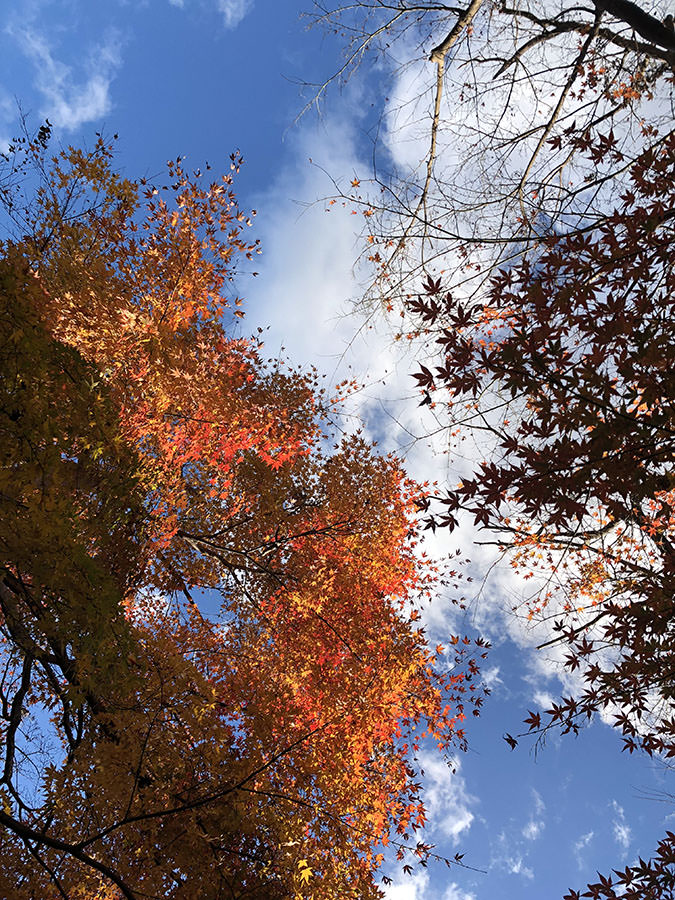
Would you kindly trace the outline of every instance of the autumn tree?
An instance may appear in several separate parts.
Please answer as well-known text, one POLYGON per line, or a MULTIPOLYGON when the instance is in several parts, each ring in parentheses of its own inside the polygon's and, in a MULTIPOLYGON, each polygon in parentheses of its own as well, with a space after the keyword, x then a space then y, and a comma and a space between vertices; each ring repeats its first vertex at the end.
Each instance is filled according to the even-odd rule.
MULTIPOLYGON (((425 390, 444 396, 450 417, 490 434, 492 451, 469 475, 439 498, 443 512, 433 515, 429 524, 455 527, 463 510, 473 516, 476 524, 492 529, 497 545, 510 553, 513 564, 538 582, 529 605, 529 618, 550 620, 554 633, 548 642, 566 645, 565 666, 580 675, 583 687, 542 713, 532 711, 526 721, 530 732, 540 734, 555 726, 574 732, 595 713, 604 713, 622 733, 624 749, 668 759, 675 755, 675 734, 672 573, 675 566, 673 468, 675 458, 673 408, 673 245, 675 133, 659 147, 645 152, 630 169, 630 184, 616 211, 597 227, 547 240, 539 255, 494 275, 485 304, 467 303, 443 291, 439 281, 428 280, 424 295, 409 304, 434 334, 441 359, 433 371, 424 365, 416 377, 425 390)), ((570 897, 671 897, 675 839, 668 833, 653 862, 629 868, 570 897)), ((582 150, 590 155, 619 152, 609 141, 600 146, 589 143, 582 150)))
POLYGON ((424 295, 410 303, 433 333, 444 362, 433 370, 423 367, 416 377, 424 389, 446 396, 450 416, 475 418, 496 449, 489 458, 478 463, 473 474, 445 492, 431 524, 454 528, 462 511, 470 514, 477 524, 491 527, 500 546, 512 549, 514 564, 545 573, 549 582, 533 603, 530 616, 548 613, 551 600, 563 615, 557 626, 573 650, 567 661, 573 670, 585 659, 595 662, 583 671, 590 690, 552 717, 570 727, 594 710, 611 707, 623 710, 619 716, 627 750, 674 753, 671 730, 671 647, 672 600, 669 585, 673 565, 672 422, 673 316, 672 230, 675 135, 659 151, 646 153, 631 170, 632 187, 613 216, 599 228, 549 240, 534 264, 527 260, 494 276, 487 304, 466 304, 443 291, 439 281, 428 281, 424 295), (590 636, 591 625, 600 635, 596 646, 590 636))
POLYGON ((414 760, 421 738, 430 736, 443 751, 464 745, 463 719, 482 701, 467 643, 453 639, 448 648, 428 648, 416 607, 433 589, 435 573, 416 546, 421 489, 407 480, 395 458, 379 455, 356 435, 331 444, 327 413, 332 406, 313 375, 263 361, 261 344, 236 335, 241 302, 230 294, 237 261, 252 259, 258 247, 244 236, 250 220, 238 209, 230 184, 240 162, 213 184, 172 161, 164 187, 126 180, 113 170, 111 147, 100 138, 91 151, 68 149, 48 159, 46 131, 13 146, 0 179, 5 221, 0 264, 0 502, 1 506, 0 659, 0 895, 9 898, 89 898, 378 897, 375 875, 388 850, 425 859, 430 849, 416 838, 425 815, 414 760))

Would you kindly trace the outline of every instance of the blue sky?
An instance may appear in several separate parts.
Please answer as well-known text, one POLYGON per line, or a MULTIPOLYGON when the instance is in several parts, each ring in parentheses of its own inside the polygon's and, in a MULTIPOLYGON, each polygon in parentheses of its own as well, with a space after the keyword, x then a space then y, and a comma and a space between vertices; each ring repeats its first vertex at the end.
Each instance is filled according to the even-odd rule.
MULTIPOLYGON (((17 100, 35 125, 49 116, 59 142, 93 142, 95 132, 119 133, 119 166, 132 177, 159 175, 167 159, 186 154, 190 163, 227 167, 228 155, 238 147, 247 161, 236 186, 242 207, 258 209, 255 230, 263 245, 256 279, 240 276, 236 290, 248 300, 244 331, 267 325, 270 356, 284 349, 296 362, 313 363, 335 380, 350 369, 368 385, 359 395, 353 415, 388 448, 400 447, 416 475, 442 478, 446 460, 409 435, 429 430, 408 375, 413 363, 392 348, 385 322, 365 328, 349 311, 349 300, 359 294, 352 265, 360 247, 353 217, 339 208, 328 216, 317 199, 331 192, 330 176, 345 179, 367 176, 372 133, 385 97, 387 71, 371 71, 368 78, 328 95, 319 116, 310 111, 297 125, 293 120, 311 94, 300 83, 324 81, 339 65, 339 42, 307 27, 299 17, 311 0, 105 0, 28 0, 4 5, 0 17, 0 142, 6 143, 18 128, 17 100)), ((508 568, 497 568, 463 617, 442 597, 427 617, 433 636, 441 639, 452 629, 482 629, 495 643, 485 670, 494 689, 480 721, 471 722, 469 752, 461 758, 455 775, 437 758, 425 759, 431 825, 429 838, 443 855, 465 852, 465 862, 488 873, 434 866, 409 878, 397 878, 388 893, 395 900, 497 900, 557 897, 603 872, 649 854, 675 816, 673 804, 652 798, 670 789, 669 772, 658 762, 622 755, 618 737, 604 723, 595 723, 577 739, 552 737, 536 757, 526 740, 512 753, 501 738, 504 731, 517 732, 528 709, 559 691, 554 661, 532 651, 538 637, 498 612, 518 598, 518 585, 508 568)), ((458 538, 472 558, 472 573, 478 586, 492 561, 482 552, 469 550, 472 535, 465 530, 458 538)), ((441 554, 456 546, 447 536, 439 536, 432 549, 441 554)))

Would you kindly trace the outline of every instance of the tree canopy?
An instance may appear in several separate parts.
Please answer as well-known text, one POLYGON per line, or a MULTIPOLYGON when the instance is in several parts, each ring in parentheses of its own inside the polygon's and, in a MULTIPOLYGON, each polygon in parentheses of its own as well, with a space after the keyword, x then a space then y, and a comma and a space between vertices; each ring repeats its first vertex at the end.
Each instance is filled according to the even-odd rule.
POLYGON ((231 188, 240 160, 217 182, 170 161, 165 186, 131 181, 114 172, 111 146, 100 138, 90 151, 70 148, 48 158, 46 130, 11 147, 0 180, 7 232, 0 246, 0 453, 1 534, 0 643, 0 895, 23 898, 377 897, 376 873, 387 852, 424 859, 430 850, 416 835, 426 819, 414 759, 420 739, 431 736, 443 752, 464 745, 464 717, 479 708, 483 694, 472 678, 484 648, 454 637, 446 647, 428 647, 416 607, 434 590, 436 574, 418 547, 417 516, 425 491, 407 479, 395 457, 380 455, 357 434, 334 441, 328 418, 332 403, 316 376, 263 360, 261 343, 238 335, 241 300, 230 297, 238 261, 252 260, 258 245, 245 236, 250 220, 238 207, 231 188))

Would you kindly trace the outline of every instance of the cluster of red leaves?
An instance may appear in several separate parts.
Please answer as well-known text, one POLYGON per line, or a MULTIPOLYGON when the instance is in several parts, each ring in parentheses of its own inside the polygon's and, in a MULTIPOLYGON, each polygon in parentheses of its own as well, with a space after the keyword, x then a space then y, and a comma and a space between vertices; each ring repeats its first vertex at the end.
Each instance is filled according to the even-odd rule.
MULTIPOLYGON (((526 722, 533 733, 555 725, 573 732, 594 713, 607 710, 624 736, 624 749, 675 757, 675 657, 672 638, 675 619, 672 584, 675 567, 675 377, 675 276, 672 263, 675 220, 675 132, 644 152, 630 167, 630 182, 612 213, 569 234, 550 234, 535 254, 493 276, 487 303, 464 303, 443 291, 439 280, 428 279, 423 294, 409 304, 426 329, 434 330, 441 360, 434 370, 424 365, 415 378, 438 406, 445 400, 453 426, 471 421, 491 436, 492 450, 467 478, 438 498, 442 510, 430 516, 430 526, 456 527, 460 513, 470 513, 477 525, 490 527, 526 578, 536 573, 547 582, 531 604, 530 616, 555 616, 555 640, 567 645, 566 667, 580 673, 586 686, 578 696, 565 698, 542 715, 534 712, 526 722)), ((620 889, 603 881, 582 896, 672 897, 672 840, 667 839, 653 862, 620 875, 620 889)), ((581 136, 577 146, 592 159, 618 153, 612 134, 596 140, 581 136)))

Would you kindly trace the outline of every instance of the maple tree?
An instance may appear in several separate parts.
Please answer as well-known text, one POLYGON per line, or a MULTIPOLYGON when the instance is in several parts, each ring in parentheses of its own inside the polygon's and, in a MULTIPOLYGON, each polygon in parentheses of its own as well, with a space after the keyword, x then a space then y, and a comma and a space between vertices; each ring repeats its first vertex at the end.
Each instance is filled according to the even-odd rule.
POLYGON ((241 160, 233 156, 230 174, 210 184, 177 161, 169 163, 166 187, 131 182, 113 171, 111 147, 101 138, 90 152, 72 148, 47 158, 48 129, 13 146, 0 177, 6 232, 1 248, 0 482, 2 571, 0 586, 0 894, 9 898, 378 897, 376 874, 388 851, 425 860, 431 849, 416 837, 426 818, 414 761, 421 739, 433 739, 442 750, 464 746, 463 719, 482 705, 483 693, 472 678, 486 647, 453 637, 447 647, 429 648, 419 621, 418 603, 433 590, 436 574, 417 546, 417 517, 425 492, 406 478, 395 458, 379 455, 356 434, 331 446, 327 412, 332 406, 313 374, 264 363, 258 342, 235 336, 241 301, 227 297, 238 260, 252 258, 258 247, 244 236, 249 220, 238 208, 230 185, 241 160))
MULTIPOLYGON (((408 303, 435 341, 440 358, 433 369, 423 365, 416 376, 419 385, 445 409, 457 432, 475 429, 488 438, 473 471, 437 498, 442 511, 432 510, 429 525, 455 528, 462 513, 470 513, 476 525, 491 528, 497 545, 511 554, 512 563, 538 585, 529 604, 529 617, 552 621, 553 637, 545 643, 566 645, 565 667, 579 674, 583 686, 543 713, 533 711, 526 720, 530 733, 541 734, 554 725, 573 733, 595 713, 605 713, 623 735, 624 749, 667 758, 675 756, 675 735, 672 574, 675 566, 673 371, 675 367, 672 262, 675 168, 674 132, 660 146, 647 150, 630 168, 630 182, 616 209, 596 226, 545 240, 538 254, 494 275, 484 303, 467 301, 443 290, 440 279, 427 279, 424 294, 408 303)), ((674 838, 671 833, 662 841, 654 862, 627 869, 570 897, 671 897, 674 838)), ((600 148, 589 140, 580 152, 621 154, 608 137, 600 148)))

